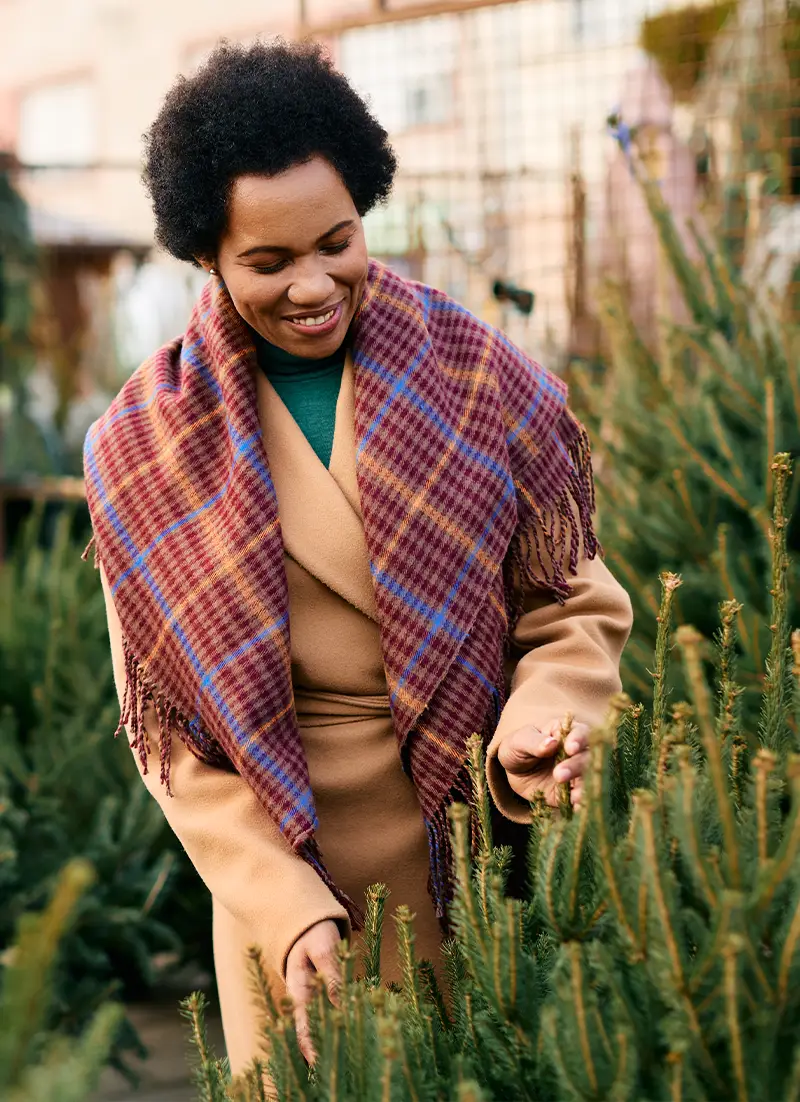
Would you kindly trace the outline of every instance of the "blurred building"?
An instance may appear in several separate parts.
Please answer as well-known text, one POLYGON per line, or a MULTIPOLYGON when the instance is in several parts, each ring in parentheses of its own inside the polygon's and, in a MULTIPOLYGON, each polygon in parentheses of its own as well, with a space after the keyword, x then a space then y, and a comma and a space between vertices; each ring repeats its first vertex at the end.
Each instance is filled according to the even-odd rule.
MULTIPOLYGON (((370 249, 403 272, 436 284, 508 331, 514 339, 555 366, 570 354, 592 356, 596 343, 591 290, 600 272, 619 261, 635 281, 656 263, 654 238, 640 210, 627 210, 630 187, 606 127, 606 117, 622 104, 655 133, 669 170, 670 188, 685 221, 694 210, 696 149, 691 143, 692 111, 659 79, 639 46, 643 20, 661 13, 713 4, 713 0, 447 0, 70 0, 0 0, 0 146, 12 147, 25 168, 19 179, 33 206, 48 216, 95 224, 101 233, 146 248, 153 238, 149 207, 139 180, 140 141, 176 74, 192 72, 221 37, 247 42, 259 37, 313 35, 321 39, 388 128, 400 156, 401 170, 392 201, 367 219, 370 249), (492 296, 497 278, 534 292, 536 305, 530 318, 492 296)), ((118 359, 124 371, 181 327, 198 282, 192 270, 155 255, 143 264, 125 259, 117 282, 122 298, 118 359)), ((642 316, 653 319, 665 300, 651 274, 638 288, 642 316)), ((729 10, 745 0, 715 0, 729 10)))

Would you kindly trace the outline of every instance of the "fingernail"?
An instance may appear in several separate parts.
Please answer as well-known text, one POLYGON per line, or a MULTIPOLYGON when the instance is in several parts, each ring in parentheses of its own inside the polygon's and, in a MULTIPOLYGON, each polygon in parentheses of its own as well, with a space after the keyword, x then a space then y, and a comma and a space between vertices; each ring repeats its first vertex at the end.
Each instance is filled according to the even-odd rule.
POLYGON ((558 739, 551 736, 547 736, 543 741, 541 745, 542 750, 549 750, 554 748, 558 743, 558 739))

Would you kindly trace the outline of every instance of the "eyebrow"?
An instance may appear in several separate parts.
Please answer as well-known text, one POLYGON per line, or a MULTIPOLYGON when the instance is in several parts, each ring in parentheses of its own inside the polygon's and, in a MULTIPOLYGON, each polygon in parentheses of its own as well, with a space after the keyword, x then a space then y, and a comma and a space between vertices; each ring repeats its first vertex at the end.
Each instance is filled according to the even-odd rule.
MULTIPOLYGON (((237 258, 244 258, 260 252, 285 253, 292 251, 285 246, 269 245, 257 245, 238 254, 237 258)), ((323 241, 341 230, 355 227, 355 220, 344 220, 334 226, 319 237, 314 244, 319 244, 323 241)))

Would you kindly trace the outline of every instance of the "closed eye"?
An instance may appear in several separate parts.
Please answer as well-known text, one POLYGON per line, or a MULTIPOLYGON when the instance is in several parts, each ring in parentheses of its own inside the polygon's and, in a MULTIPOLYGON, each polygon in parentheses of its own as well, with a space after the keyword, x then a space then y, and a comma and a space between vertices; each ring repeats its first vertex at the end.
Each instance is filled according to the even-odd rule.
POLYGON ((275 264, 268 266, 253 266, 253 271, 258 273, 267 275, 272 274, 276 274, 282 270, 287 265, 288 261, 284 259, 275 263, 275 264))
MULTIPOLYGON (((276 274, 283 270, 290 261, 285 258, 268 266, 253 266, 252 270, 258 273, 267 275, 276 274)), ((338 255, 343 253, 350 245, 352 241, 352 236, 342 242, 320 247, 320 252, 326 255, 338 255)))
POLYGON ((327 255, 335 255, 343 253, 348 248, 352 241, 352 237, 340 243, 322 247, 320 251, 327 255))

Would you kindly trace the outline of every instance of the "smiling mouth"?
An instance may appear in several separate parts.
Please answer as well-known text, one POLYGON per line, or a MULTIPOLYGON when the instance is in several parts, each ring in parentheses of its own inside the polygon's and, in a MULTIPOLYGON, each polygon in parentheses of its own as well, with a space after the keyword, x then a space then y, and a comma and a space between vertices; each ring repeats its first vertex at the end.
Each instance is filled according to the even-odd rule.
POLYGON ((324 326, 332 320, 340 310, 341 304, 336 304, 335 306, 321 313, 290 317, 286 319, 292 324, 300 326, 304 328, 312 329, 324 326))

